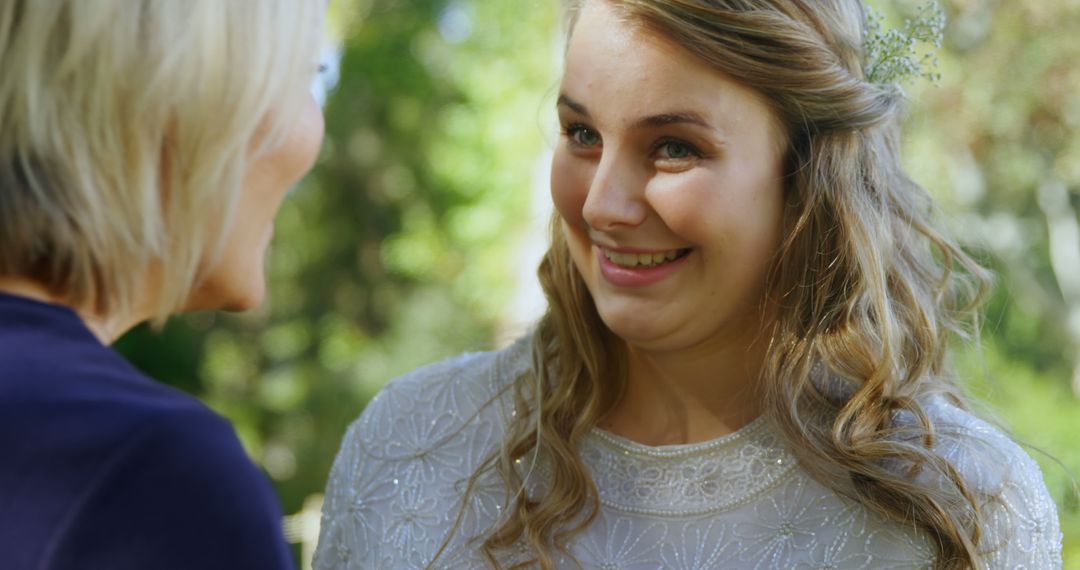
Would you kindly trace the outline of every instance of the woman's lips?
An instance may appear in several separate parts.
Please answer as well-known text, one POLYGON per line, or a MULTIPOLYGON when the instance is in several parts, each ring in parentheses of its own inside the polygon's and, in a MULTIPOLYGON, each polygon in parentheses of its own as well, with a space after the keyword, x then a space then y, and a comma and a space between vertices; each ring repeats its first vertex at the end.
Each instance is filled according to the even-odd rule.
POLYGON ((692 252, 691 248, 649 251, 619 251, 597 245, 594 246, 602 275, 610 283, 619 287, 644 287, 663 281, 679 269, 692 252))
POLYGON ((604 256, 618 266, 628 268, 652 268, 673 261, 689 252, 689 248, 638 252, 632 251, 619 251, 599 246, 604 256))

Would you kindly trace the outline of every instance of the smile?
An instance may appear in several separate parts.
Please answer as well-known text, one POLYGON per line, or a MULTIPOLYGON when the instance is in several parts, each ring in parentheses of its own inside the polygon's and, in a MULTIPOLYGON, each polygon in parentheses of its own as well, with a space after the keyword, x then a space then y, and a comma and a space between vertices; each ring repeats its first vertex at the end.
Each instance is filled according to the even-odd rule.
POLYGON ((618 252, 605 248, 601 248, 603 255, 614 264, 618 266, 631 269, 636 268, 646 269, 658 267, 672 262, 686 256, 691 250, 688 248, 672 250, 662 252, 644 253, 626 253, 618 252))

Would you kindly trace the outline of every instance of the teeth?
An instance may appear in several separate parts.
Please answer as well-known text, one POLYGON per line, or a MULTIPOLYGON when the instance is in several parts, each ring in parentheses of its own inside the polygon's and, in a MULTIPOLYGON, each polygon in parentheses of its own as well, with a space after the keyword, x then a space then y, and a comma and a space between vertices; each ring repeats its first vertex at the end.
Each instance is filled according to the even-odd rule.
POLYGON ((623 253, 612 251, 607 249, 603 249, 604 255, 615 264, 624 267, 632 268, 637 267, 649 268, 658 266, 674 260, 679 257, 680 250, 672 250, 665 252, 637 254, 638 253, 623 253))

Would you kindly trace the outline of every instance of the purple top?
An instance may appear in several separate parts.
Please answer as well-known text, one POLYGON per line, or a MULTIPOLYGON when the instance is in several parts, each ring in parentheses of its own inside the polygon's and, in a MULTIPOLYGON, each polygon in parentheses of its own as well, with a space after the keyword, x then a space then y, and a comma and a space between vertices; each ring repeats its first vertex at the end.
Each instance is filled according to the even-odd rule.
POLYGON ((0 293, 0 568, 47 570, 98 568, 125 569, 293 569, 293 561, 282 535, 280 510, 269 482, 245 454, 230 424, 194 398, 148 379, 112 350, 102 345, 71 309, 0 293))

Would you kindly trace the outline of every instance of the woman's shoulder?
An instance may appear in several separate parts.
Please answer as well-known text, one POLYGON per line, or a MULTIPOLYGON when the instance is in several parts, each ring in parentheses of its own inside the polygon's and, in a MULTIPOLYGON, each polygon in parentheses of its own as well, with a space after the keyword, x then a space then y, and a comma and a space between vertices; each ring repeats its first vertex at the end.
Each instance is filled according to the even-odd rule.
MULTIPOLYGON (((472 423, 486 423, 505 413, 510 413, 507 407, 514 380, 531 369, 529 340, 527 336, 502 350, 467 353, 424 366, 392 380, 372 398, 360 416, 350 428, 346 440, 351 435, 369 443, 382 436, 391 441, 401 434, 401 428, 421 422, 428 424, 424 431, 430 438, 450 434, 472 423)), ((428 441, 432 446, 438 442, 428 441)))
POLYGON ((936 430, 936 450, 956 471, 980 503, 980 514, 983 522, 979 547, 992 568, 1019 567, 1055 568, 1061 566, 1061 535, 1056 506, 1047 488, 1039 465, 1021 446, 1004 432, 987 421, 942 399, 935 399, 925 408, 936 430))
POLYGON ((266 568, 286 568, 292 565, 280 526, 281 514, 272 487, 245 452, 229 423, 209 410, 194 406, 170 410, 161 416, 144 420, 133 438, 107 458, 99 476, 91 481, 58 533, 58 547, 53 556, 58 560, 81 561, 69 567, 99 566, 89 561, 133 567, 160 564, 161 568, 202 567, 217 564, 251 565, 266 568), (121 544, 113 540, 117 535, 128 538, 121 544), (192 551, 190 544, 199 543, 201 548, 192 551))
POLYGON ((461 503, 470 478, 498 446, 512 412, 512 387, 515 379, 531 370, 530 344, 527 336, 504 350, 461 355, 415 370, 388 383, 347 430, 328 480, 318 552, 315 556, 315 568, 372 567, 422 567, 433 557, 448 529, 459 523, 464 534, 471 537, 496 516, 503 497, 501 485, 489 480, 478 481, 467 505, 461 503))
MULTIPOLYGON (((230 423, 193 396, 155 381, 133 367, 117 353, 91 339, 77 338, 61 345, 57 353, 7 354, 0 361, 6 368, 4 381, 0 387, 0 446, 11 451, 10 458, 17 469, 5 470, 2 476, 32 480, 62 464, 66 475, 77 477, 83 484, 92 480, 128 454, 141 457, 169 452, 176 443, 204 446, 221 444, 234 451, 240 449, 230 423)), ((43 477, 41 481, 52 481, 56 477, 43 477)))
POLYGON ((467 472, 480 461, 479 457, 498 443, 513 412, 513 381, 531 369, 530 338, 526 337, 501 350, 463 354, 419 368, 388 382, 369 402, 360 415, 348 428, 342 440, 334 468, 341 477, 365 477, 364 472, 412 470, 418 465, 430 463, 433 458, 448 456, 456 463, 471 458, 456 471, 467 472))
POLYGON ((271 486, 244 451, 230 423, 196 400, 181 394, 149 390, 140 396, 101 390, 84 403, 77 397, 61 398, 56 406, 38 408, 38 420, 27 424, 39 434, 26 436, 12 448, 10 468, 0 475, 0 500, 11 506, 0 517, 0 528, 22 527, 28 540, 13 546, 16 556, 36 557, 50 552, 57 567, 96 567, 93 556, 104 556, 103 564, 151 565, 168 558, 179 562, 161 567, 199 567, 208 562, 189 549, 192 541, 205 545, 204 555, 214 552, 223 560, 276 561, 265 568, 285 567, 288 556, 280 531, 280 515, 271 486), (5 496, 3 489, 21 489, 18 494, 5 496), (128 540, 117 542, 115 536, 125 536, 128 540))
POLYGON ((935 450, 956 468, 967 484, 979 493, 991 495, 999 492, 1005 487, 1021 480, 1028 486, 1044 487, 1040 467, 1023 448, 1000 428, 996 427, 986 420, 941 398, 936 398, 924 407, 935 428, 935 450))

